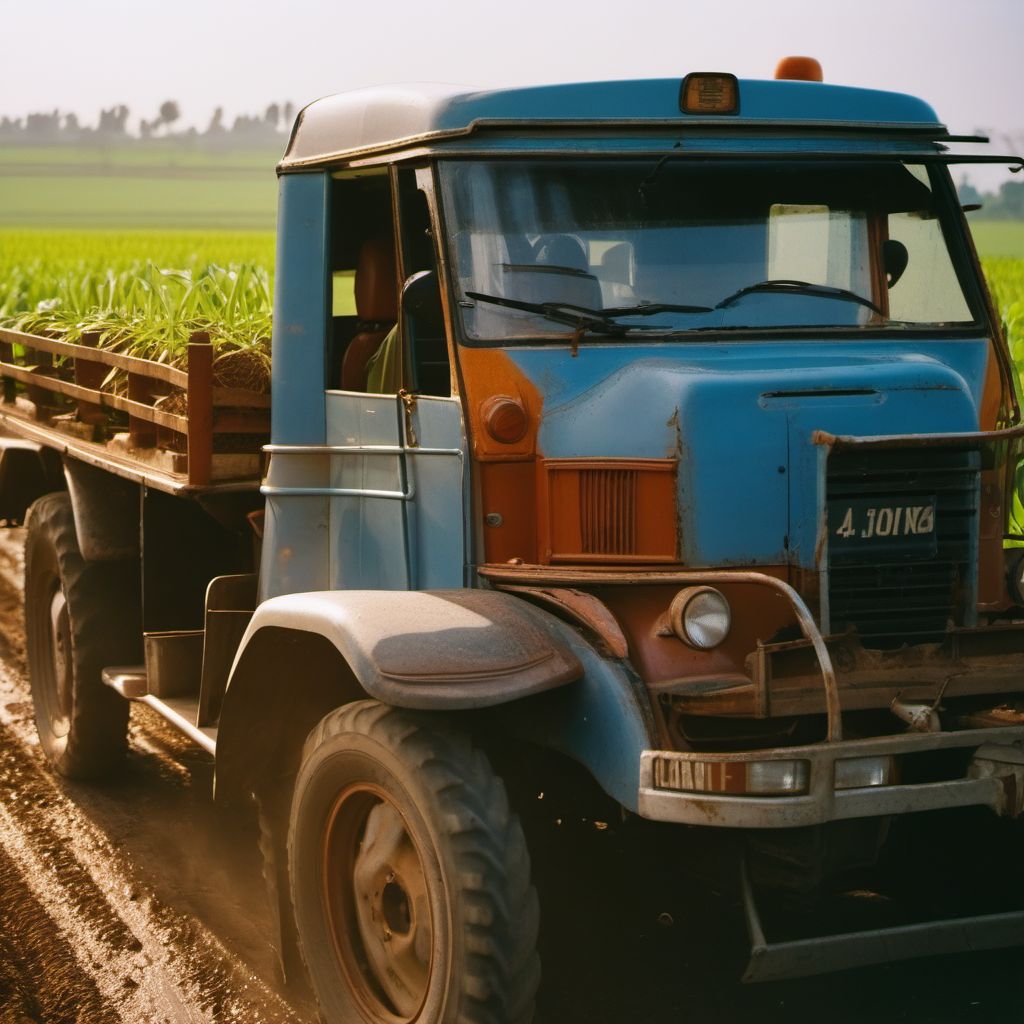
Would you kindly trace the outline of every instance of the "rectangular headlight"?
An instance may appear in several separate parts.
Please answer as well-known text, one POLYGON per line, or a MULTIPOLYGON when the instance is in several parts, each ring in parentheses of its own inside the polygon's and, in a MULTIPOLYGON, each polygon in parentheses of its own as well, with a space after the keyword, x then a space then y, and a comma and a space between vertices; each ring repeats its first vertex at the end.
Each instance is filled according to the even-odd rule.
POLYGON ((746 765, 746 792, 763 795, 783 795, 807 792, 809 776, 809 762, 802 760, 776 760, 778 761, 751 762, 746 765))
POLYGON ((835 790, 882 786, 892 784, 894 777, 894 759, 889 756, 841 759, 835 762, 835 790))

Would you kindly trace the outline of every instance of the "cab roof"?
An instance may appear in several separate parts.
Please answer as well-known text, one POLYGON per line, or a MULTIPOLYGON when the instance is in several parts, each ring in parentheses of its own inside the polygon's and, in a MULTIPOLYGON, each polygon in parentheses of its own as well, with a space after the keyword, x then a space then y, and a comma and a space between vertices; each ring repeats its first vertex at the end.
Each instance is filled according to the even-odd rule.
POLYGON ((299 113, 279 172, 336 161, 357 155, 499 129, 600 128, 757 127, 828 128, 900 131, 945 136, 947 131, 926 102, 905 94, 811 82, 740 80, 738 113, 714 116, 681 113, 679 100, 682 79, 653 79, 548 85, 483 91, 435 83, 383 86, 349 92, 317 100, 299 113))

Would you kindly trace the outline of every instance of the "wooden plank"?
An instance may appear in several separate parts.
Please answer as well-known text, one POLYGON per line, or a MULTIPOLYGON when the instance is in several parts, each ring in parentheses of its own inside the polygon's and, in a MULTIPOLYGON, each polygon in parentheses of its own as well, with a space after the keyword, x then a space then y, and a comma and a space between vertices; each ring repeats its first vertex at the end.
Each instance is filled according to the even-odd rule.
MULTIPOLYGON (((78 385, 97 390, 101 389, 109 372, 103 364, 91 359, 74 358, 73 381, 78 385)), ((90 402, 78 401, 77 406, 77 413, 80 421, 94 426, 106 424, 108 415, 102 406, 90 402)), ((84 346, 93 348, 98 344, 99 336, 97 332, 87 332, 82 335, 82 342, 84 346)))
MULTIPOLYGON (((154 447, 157 443, 157 428, 152 422, 137 416, 129 416, 129 433, 134 444, 139 448, 154 447)), ((128 397, 132 401, 151 406, 154 399, 153 387, 154 383, 151 379, 128 372, 128 397)))
POLYGON ((213 432, 218 434, 229 433, 269 434, 270 428, 270 416, 266 410, 225 409, 215 409, 213 416, 213 432))
POLYGON ((187 425, 189 482, 193 485, 204 485, 211 481, 214 419, 213 400, 213 348, 205 331, 192 334, 188 347, 188 414, 187 425))
POLYGON ((93 442, 65 435, 51 427, 28 418, 15 407, 5 405, 0 407, 0 426, 15 435, 24 437, 125 478, 171 494, 257 491, 260 485, 259 469, 255 468, 250 478, 216 481, 201 488, 191 488, 185 475, 164 470, 152 465, 128 452, 116 453, 110 444, 93 442))
POLYGON ((116 409, 183 434, 187 434, 189 422, 185 417, 163 412, 150 406, 116 395, 88 388, 29 370, 12 364, 0 362, 0 374, 28 384, 35 384, 42 388, 65 395, 71 398, 90 402, 109 408, 116 409))
POLYGON ((269 409, 271 405, 271 396, 265 393, 253 391, 246 389, 213 387, 213 404, 215 408, 224 407, 254 409, 269 409))
POLYGON ((51 339, 0 327, 0 341, 64 357, 83 358, 152 378, 183 388, 188 386, 188 374, 184 370, 161 363, 104 349, 94 348, 56 339, 51 339))

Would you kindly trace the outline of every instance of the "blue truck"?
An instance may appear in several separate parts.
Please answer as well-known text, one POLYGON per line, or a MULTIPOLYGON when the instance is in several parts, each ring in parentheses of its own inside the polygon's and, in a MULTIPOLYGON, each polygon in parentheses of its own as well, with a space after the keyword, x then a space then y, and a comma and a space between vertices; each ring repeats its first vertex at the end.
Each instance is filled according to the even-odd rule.
POLYGON ((27 526, 25 628, 40 743, 59 773, 92 778, 116 769, 125 752, 128 700, 147 703, 216 758, 215 799, 256 807, 282 946, 300 954, 326 1022, 528 1022, 539 982, 538 905, 525 835, 499 775, 582 765, 586 782, 629 817, 679 825, 732 853, 752 944, 748 981, 790 977, 930 953, 1024 943, 1024 911, 1011 903, 984 914, 772 942, 757 902, 766 891, 802 892, 883 855, 892 822, 926 811, 947 815, 951 835, 965 807, 1011 821, 1024 811, 1024 577, 1010 511, 1023 431, 1015 372, 952 179, 951 166, 1019 158, 979 154, 918 98, 823 83, 813 60, 787 60, 771 82, 720 74, 473 92, 437 86, 377 88, 319 100, 300 112, 281 163, 271 402, 244 401, 211 383, 209 345, 196 338, 187 372, 14 331, 0 332, 1 514, 27 526), (113 398, 68 371, 77 363, 123 370, 130 387, 113 398), (129 425, 125 435, 96 430, 103 417, 129 425), (188 408, 161 401, 180 387, 188 408))

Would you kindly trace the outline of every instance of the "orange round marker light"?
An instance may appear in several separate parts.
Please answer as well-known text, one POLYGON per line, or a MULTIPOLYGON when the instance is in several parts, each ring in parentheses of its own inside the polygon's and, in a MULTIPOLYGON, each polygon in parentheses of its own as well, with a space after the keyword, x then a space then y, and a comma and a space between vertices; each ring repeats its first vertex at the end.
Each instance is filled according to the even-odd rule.
POLYGON ((813 57, 801 56, 788 56, 781 59, 777 65, 774 77, 778 80, 793 80, 819 82, 823 82, 823 72, 820 62, 813 57))
POLYGON ((494 440, 506 444, 516 443, 524 437, 529 425, 527 414, 522 404, 515 398, 500 395, 492 397, 483 404, 482 414, 486 430, 494 440))

